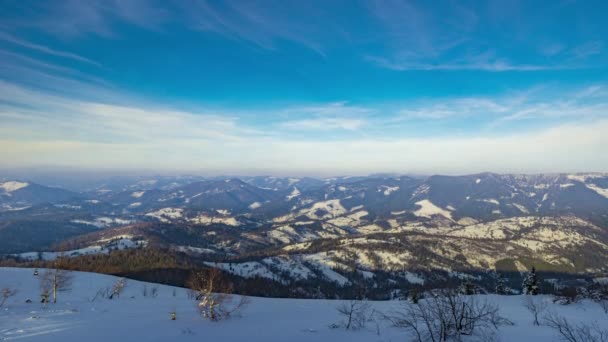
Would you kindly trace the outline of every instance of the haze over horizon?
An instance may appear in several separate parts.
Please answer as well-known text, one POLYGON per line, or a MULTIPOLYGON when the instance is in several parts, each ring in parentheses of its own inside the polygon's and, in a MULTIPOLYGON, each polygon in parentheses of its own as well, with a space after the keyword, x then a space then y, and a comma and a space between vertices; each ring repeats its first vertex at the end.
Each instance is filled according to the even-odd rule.
POLYGON ((608 9, 606 2, 501 2, 455 4, 397 1, 274 2, 138 1, 60 1, 51 3, 33 1, 3 2, 0 17, 0 169, 111 170, 216 174, 357 175, 382 172, 430 174, 598 172, 608 172, 608 55, 606 48, 608 29, 602 16, 608 9))

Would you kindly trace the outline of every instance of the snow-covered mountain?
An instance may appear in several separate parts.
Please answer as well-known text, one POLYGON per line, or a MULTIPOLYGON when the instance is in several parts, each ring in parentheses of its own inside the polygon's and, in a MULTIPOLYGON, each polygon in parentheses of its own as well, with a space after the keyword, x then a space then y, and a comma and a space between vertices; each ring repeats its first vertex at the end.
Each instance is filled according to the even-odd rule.
POLYGON ((27 253, 56 250, 60 244, 70 251, 103 251, 103 241, 118 241, 126 235, 134 242, 124 247, 142 246, 167 248, 207 262, 236 264, 243 262, 247 267, 234 274, 248 276, 247 268, 254 275, 285 281, 299 279, 303 273, 322 278, 325 270, 336 272, 348 282, 353 272, 369 277, 385 272, 405 272, 410 277, 429 278, 423 273, 438 269, 445 272, 498 270, 521 271, 535 265, 547 270, 570 273, 599 273, 608 271, 608 174, 508 175, 485 173, 464 176, 434 176, 423 178, 399 176, 344 177, 327 179, 259 177, 197 179, 188 177, 184 184, 167 187, 167 179, 157 188, 153 179, 140 180, 117 191, 75 193, 34 185, 28 182, 9 181, 2 183, 3 198, 13 198, 28 188, 59 192, 52 202, 30 201, 27 208, 0 211, 0 248, 0 253, 27 253), (301 271, 299 276, 280 271, 291 267, 301 271))
POLYGON ((30 182, 13 180, 0 182, 0 211, 21 210, 36 205, 47 203, 58 203, 67 201, 81 197, 76 193, 64 189, 53 187, 49 187, 30 182))

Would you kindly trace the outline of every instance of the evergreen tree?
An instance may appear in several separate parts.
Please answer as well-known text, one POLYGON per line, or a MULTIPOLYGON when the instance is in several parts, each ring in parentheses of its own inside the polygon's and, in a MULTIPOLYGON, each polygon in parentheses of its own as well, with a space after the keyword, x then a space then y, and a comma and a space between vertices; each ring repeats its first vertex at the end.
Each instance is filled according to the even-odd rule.
POLYGON ((532 270, 527 275, 524 279, 522 286, 523 288, 523 293, 527 295, 538 295, 540 292, 539 280, 537 275, 536 272, 535 267, 532 267, 532 270))
POLYGON ((458 292, 463 295, 472 295, 477 294, 478 290, 476 285, 469 281, 464 281, 459 287, 458 292))
POLYGON ((497 274, 496 283, 495 293, 499 295, 505 295, 509 293, 510 291, 508 290, 510 290, 506 284, 506 279, 499 274, 497 274))
POLYGON ((420 291, 416 288, 412 288, 409 292, 408 295, 408 299, 414 304, 418 304, 418 303, 420 299, 421 295, 420 291))

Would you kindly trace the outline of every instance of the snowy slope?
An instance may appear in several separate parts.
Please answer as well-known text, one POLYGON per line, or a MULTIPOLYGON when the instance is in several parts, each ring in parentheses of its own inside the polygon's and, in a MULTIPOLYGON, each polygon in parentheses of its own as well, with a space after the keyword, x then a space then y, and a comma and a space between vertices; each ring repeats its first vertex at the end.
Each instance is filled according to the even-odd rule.
POLYGON ((7 181, 9 182, 0 183, 0 188, 4 190, 5 192, 9 193, 13 191, 19 190, 19 189, 27 187, 29 184, 24 182, 12 181, 7 181))
MULTIPOLYGON (((99 289, 112 285, 118 278, 110 276, 88 273, 76 273, 71 291, 58 294, 58 303, 45 309, 36 300, 39 292, 37 280, 30 269, 0 268, 0 288, 7 286, 19 289, 18 295, 11 298, 0 311, 0 340, 37 341, 125 341, 287 341, 293 342, 316 341, 408 341, 404 332, 381 324, 379 336, 373 326, 359 331, 347 331, 340 329, 332 329, 327 326, 340 320, 335 308, 341 301, 254 298, 241 317, 214 323, 202 320, 197 314, 193 301, 188 299, 186 289, 159 285, 157 297, 143 296, 143 285, 147 286, 148 290, 157 285, 129 280, 122 296, 117 300, 93 299, 99 289), (174 310, 177 314, 177 321, 171 321, 168 314, 174 310), (34 300, 32 304, 24 303, 27 298, 34 300)), ((534 327, 530 315, 523 306, 521 296, 484 296, 490 301, 499 304, 502 315, 514 322, 515 326, 504 326, 499 329, 500 341, 525 341, 546 342, 559 340, 555 332, 546 327, 534 327)), ((608 316, 603 313, 598 305, 588 301, 568 306, 559 305, 548 302, 548 310, 553 310, 573 321, 597 321, 600 326, 608 327, 608 316)), ((393 301, 389 302, 371 302, 373 309, 388 312, 402 305, 410 305, 403 302, 393 301)))

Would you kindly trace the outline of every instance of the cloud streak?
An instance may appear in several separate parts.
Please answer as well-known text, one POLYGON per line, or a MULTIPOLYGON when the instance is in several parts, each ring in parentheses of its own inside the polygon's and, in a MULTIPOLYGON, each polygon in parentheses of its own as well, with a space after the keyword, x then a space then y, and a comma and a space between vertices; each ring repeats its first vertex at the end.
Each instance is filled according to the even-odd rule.
MULTIPOLYGON (((438 9, 427 5, 423 2, 403 1, 370 1, 370 11, 384 29, 382 34, 387 46, 384 53, 364 55, 364 59, 380 67, 398 71, 473 71, 496 72, 528 72, 550 70, 577 69, 601 66, 597 61, 590 63, 590 58, 602 56, 603 41, 599 40, 569 46, 564 42, 553 42, 549 44, 536 37, 542 37, 549 34, 559 36, 565 22, 556 28, 545 20, 536 18, 530 21, 524 21, 528 14, 514 5, 507 10, 494 8, 492 2, 473 7, 467 7, 458 3, 450 3, 438 9), (512 17, 521 17, 515 22, 512 17)), ((550 5, 543 8, 543 12, 563 15, 564 9, 559 6, 550 5)), ((572 26, 576 25, 577 18, 572 18, 572 26)))
POLYGON ((529 71, 556 70, 564 69, 577 68, 573 66, 568 67, 564 66, 536 65, 526 64, 513 64, 505 60, 486 61, 454 62, 451 61, 447 62, 430 63, 402 60, 393 61, 383 57, 371 56, 366 56, 367 60, 381 67, 398 71, 485 71, 490 72, 529 71))
POLYGON ((142 105, 123 105, 72 99, 0 81, 0 167, 26 167, 45 166, 117 169, 121 168, 196 171, 236 172, 254 169, 290 173, 361 174, 381 171, 435 173, 463 173, 484 171, 511 172, 608 171, 608 158, 603 158, 608 141, 608 119, 606 115, 605 88, 598 85, 573 92, 572 99, 563 103, 529 104, 530 93, 499 99, 475 98, 454 99, 438 104, 421 103, 395 114, 392 123, 383 123, 370 115, 382 110, 352 105, 343 102, 309 106, 282 108, 247 114, 261 118, 274 116, 283 118, 276 123, 244 124, 239 111, 182 111, 149 103, 142 105), (410 120, 439 121, 458 116, 474 119, 485 115, 512 120, 522 120, 537 117, 561 118, 564 112, 578 119, 523 132, 478 132, 462 135, 446 135, 408 136, 400 125, 410 120), (321 134, 296 136, 291 133, 301 130, 310 130, 321 134), (351 131, 358 134, 334 137, 333 130, 351 131), (261 128, 269 125, 282 128, 278 133, 261 128), (348 113, 365 116, 365 120, 349 118, 348 113), (385 130, 384 124, 392 125, 394 130, 385 130), (581 115, 589 116, 590 120, 580 120, 581 115), (361 136, 360 132, 375 133, 361 136))
POLYGON ((169 142, 163 140, 150 144, 135 143, 131 144, 55 140, 46 142, 32 141, 20 141, 3 138, 0 142, 0 159, 17 161, 14 166, 37 166, 41 165, 90 167, 97 168, 125 168, 165 170, 235 172, 254 169, 290 173, 362 174, 381 171, 429 173, 466 173, 483 171, 512 172, 553 172, 608 171, 608 158, 597 158, 603 154, 608 138, 604 133, 608 128, 608 122, 604 120, 590 125, 564 125, 537 132, 501 137, 492 136, 469 138, 429 138, 382 140, 348 140, 336 142, 315 141, 301 141, 261 138, 220 145, 199 140, 184 140, 169 142))
MULTIPOLYGON (((466 4, 452 2, 438 8, 422 1, 373 0, 348 5, 348 14, 357 19, 355 26, 351 20, 345 19, 344 7, 337 3, 318 1, 303 2, 267 1, 255 1, 238 2, 197 0, 175 1, 141 0, 124 1, 112 0, 92 0, 88 1, 63 0, 52 3, 35 2, 19 5, 19 11, 27 14, 28 20, 6 21, 14 28, 32 28, 64 38, 73 39, 92 35, 105 38, 119 38, 118 25, 128 25, 150 31, 166 33, 167 27, 218 35, 271 53, 280 52, 287 44, 303 47, 329 60, 333 53, 359 55, 365 61, 379 67, 399 71, 449 71, 526 72, 598 67, 605 61, 604 40, 590 39, 587 31, 577 32, 576 27, 585 27, 592 32, 598 30, 558 4, 548 4, 533 9, 497 2, 466 4), (563 27, 575 28, 567 34, 576 39, 564 39, 563 27), (554 16, 566 17, 557 25, 550 20, 554 16), (538 11, 545 13, 543 19, 529 14, 538 11), (359 47, 370 47, 370 51, 360 52, 359 47)), ((0 39, 34 50, 87 63, 96 63, 88 58, 29 42, 12 35, 3 35, 0 39)))
POLYGON ((41 52, 49 55, 61 57, 89 64, 100 67, 100 64, 92 60, 70 52, 56 50, 43 45, 36 44, 28 41, 17 38, 9 34, 4 33, 0 32, 0 40, 1 40, 20 46, 33 50, 41 52))

